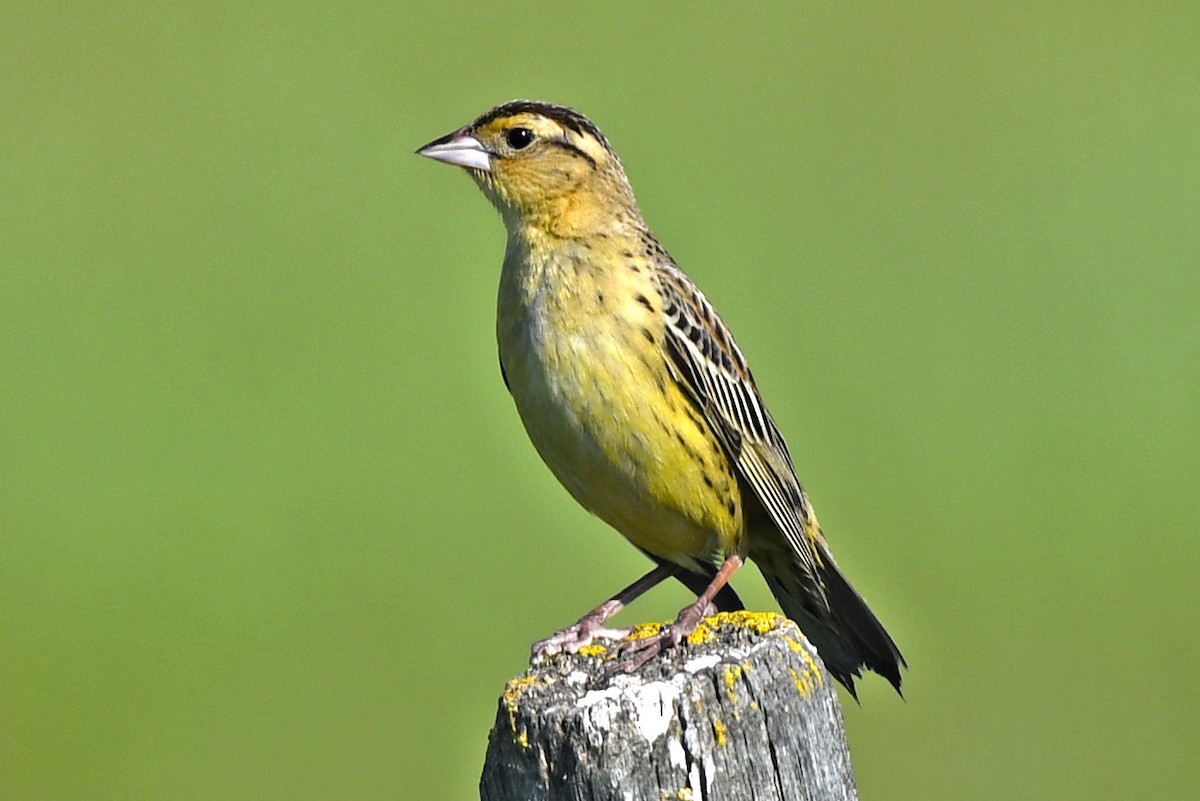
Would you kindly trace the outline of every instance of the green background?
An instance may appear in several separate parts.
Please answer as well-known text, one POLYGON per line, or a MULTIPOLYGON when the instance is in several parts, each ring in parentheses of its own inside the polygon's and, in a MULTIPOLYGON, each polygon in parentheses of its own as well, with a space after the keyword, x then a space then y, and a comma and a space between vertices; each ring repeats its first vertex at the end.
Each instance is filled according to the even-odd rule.
MULTIPOLYGON (((534 640, 577 616, 645 568, 644 558, 574 505, 532 453, 500 381, 493 338, 494 296, 505 237, 498 217, 460 171, 417 158, 412 151, 507 98, 532 97, 576 105, 599 123, 621 153, 648 220, 737 331, 840 559, 909 657, 903 703, 875 676, 845 710, 864 799, 1185 798, 1200 794, 1198 481, 1200 465, 1200 7, 1193 3, 1017 3, 776 4, 745 13, 683 5, 212 3, 3 4, 0 22, 0 794, 6 799, 473 798, 497 697, 534 640)), ((620 618, 627 622, 670 617, 688 598, 676 587, 658 590, 620 618)), ((751 570, 737 582, 752 607, 775 608, 751 570)))

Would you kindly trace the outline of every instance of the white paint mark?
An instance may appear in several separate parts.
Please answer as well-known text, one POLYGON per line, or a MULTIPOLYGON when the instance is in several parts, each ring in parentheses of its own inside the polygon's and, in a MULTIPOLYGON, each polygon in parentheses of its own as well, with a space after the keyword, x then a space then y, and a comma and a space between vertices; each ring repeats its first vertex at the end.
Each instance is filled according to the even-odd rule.
POLYGON ((614 700, 620 698, 622 692, 620 688, 616 687, 610 687, 603 690, 592 690, 588 692, 576 702, 576 708, 581 708, 590 707, 608 700, 614 700))
POLYGON ((576 702, 576 708, 587 711, 596 723, 606 729, 610 728, 613 717, 623 709, 628 710, 633 723, 640 733, 648 742, 653 743, 666 733, 674 716, 675 702, 682 692, 681 687, 673 682, 652 682, 647 684, 624 687, 612 686, 603 690, 591 690, 576 702))
MULTIPOLYGON (((689 787, 695 791, 701 788, 700 773, 700 762, 694 762, 689 773, 689 787)), ((707 787, 701 792, 705 795, 707 795, 707 787)))
POLYGON ((690 673, 694 674, 717 665, 721 660, 720 656, 713 654, 704 656, 696 657, 688 661, 684 664, 684 670, 690 673))
POLYGON ((669 762, 671 766, 680 770, 686 769, 686 754, 682 743, 677 738, 671 738, 667 744, 667 750, 669 762))
POLYGON ((639 730, 649 743, 653 743, 667 731, 674 713, 674 703, 680 689, 667 682, 653 682, 628 695, 634 704, 635 722, 639 730))

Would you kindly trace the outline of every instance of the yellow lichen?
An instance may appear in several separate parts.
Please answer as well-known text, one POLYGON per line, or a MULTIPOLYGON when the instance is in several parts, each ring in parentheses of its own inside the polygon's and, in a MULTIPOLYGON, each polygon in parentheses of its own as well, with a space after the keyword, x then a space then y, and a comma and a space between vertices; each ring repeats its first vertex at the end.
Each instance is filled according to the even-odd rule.
POLYGON ((502 696, 502 701, 508 714, 510 726, 515 741, 523 750, 528 747, 528 734, 524 729, 518 730, 516 719, 516 715, 521 699, 529 687, 538 683, 538 679, 533 676, 522 676, 509 681, 502 696))
POLYGON ((713 628, 709 623, 710 618, 700 622, 696 629, 688 636, 687 641, 689 645, 696 646, 711 643, 715 638, 715 633, 713 628))
POLYGON ((802 673, 797 672, 794 668, 789 668, 793 681, 799 693, 806 698, 810 696, 814 687, 815 680, 819 680, 819 674, 816 675, 814 680, 814 674, 807 670, 802 673))
POLYGON ((645 639, 657 636, 662 633, 663 627, 661 623, 654 622, 652 623, 643 623, 635 626, 626 639, 633 640, 645 639))
POLYGON ((693 801, 693 791, 689 788, 680 789, 677 794, 678 801, 693 801))
POLYGON ((729 626, 746 629, 758 634, 766 634, 775 630, 783 619, 779 614, 770 612, 759 612, 739 611, 737 612, 723 612, 703 619, 688 639, 689 644, 696 645, 711 643, 716 639, 716 631, 722 627, 729 626))
POLYGON ((724 672, 724 679, 730 700, 736 703, 738 696, 736 689, 737 683, 743 673, 743 668, 739 665, 726 665, 724 672))
POLYGON ((746 629, 758 634, 766 634, 777 629, 786 619, 777 613, 767 612, 736 611, 738 612, 721 612, 715 615, 704 619, 697 631, 703 628, 708 629, 708 642, 715 634, 715 629, 728 626, 746 629))
POLYGON ((537 676, 527 675, 512 679, 507 684, 503 695, 503 699, 506 707, 511 711, 515 712, 516 708, 526 691, 532 686, 538 683, 537 676))
POLYGON ((786 638, 789 648, 795 653, 800 654, 806 663, 807 667, 805 672, 809 673, 813 676, 816 685, 823 685, 824 678, 818 665, 808 648, 801 642, 790 636, 786 638))
POLYGON ((777 629, 785 619, 777 613, 771 612, 762 612, 740 611, 729 613, 722 613, 717 617, 722 624, 727 624, 750 630, 759 634, 766 634, 777 629))
POLYGON ((724 723, 720 720, 715 720, 713 724, 714 734, 716 744, 722 747, 726 746, 728 741, 727 734, 727 729, 724 723))
POLYGON ((602 657, 607 653, 608 649, 604 644, 594 643, 579 647, 578 654, 583 657, 602 657))
POLYGON ((817 685, 823 685, 823 676, 818 664, 808 649, 802 649, 801 653, 808 667, 808 671, 812 674, 817 685))
MULTIPOLYGON (((746 629, 758 634, 766 634, 778 628, 788 620, 776 612, 763 612, 737 611, 739 612, 722 612, 701 620, 694 631, 686 638, 689 645, 696 646, 707 644, 715 641, 718 629, 729 626, 746 629)), ((644 623, 635 627, 627 637, 631 640, 646 639, 661 634, 665 624, 657 623, 644 623)), ((595 655, 593 651, 584 655, 595 655)), ((583 648, 579 653, 586 653, 583 648)))

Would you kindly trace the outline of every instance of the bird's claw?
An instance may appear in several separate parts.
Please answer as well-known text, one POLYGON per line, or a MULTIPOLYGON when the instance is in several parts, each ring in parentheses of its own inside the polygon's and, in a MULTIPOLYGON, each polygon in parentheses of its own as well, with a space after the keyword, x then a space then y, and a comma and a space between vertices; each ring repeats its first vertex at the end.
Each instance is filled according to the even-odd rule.
POLYGON ((530 651, 533 659, 549 657, 561 653, 577 653, 583 648, 591 644, 597 639, 622 640, 630 634, 631 629, 617 629, 604 626, 607 617, 591 613, 572 625, 556 632, 549 637, 535 643, 530 651))
POLYGON ((624 639, 615 647, 619 655, 609 670, 609 674, 623 673, 632 674, 667 649, 677 647, 695 631, 701 618, 700 614, 688 614, 692 607, 688 607, 682 612, 677 620, 667 625, 657 634, 650 636, 624 639))

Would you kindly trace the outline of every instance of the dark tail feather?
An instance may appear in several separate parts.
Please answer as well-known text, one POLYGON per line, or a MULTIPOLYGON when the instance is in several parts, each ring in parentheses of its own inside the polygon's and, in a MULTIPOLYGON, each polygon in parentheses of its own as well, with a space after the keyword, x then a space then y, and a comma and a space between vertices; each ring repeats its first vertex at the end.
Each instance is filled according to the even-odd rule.
POLYGON ((892 638, 861 596, 845 578, 826 549, 821 555, 824 565, 822 572, 835 624, 843 636, 852 643, 862 665, 886 678, 899 694, 901 691, 901 668, 908 667, 905 659, 892 638))
POLYGON ((820 608, 814 603, 813 594, 802 586, 803 572, 797 568, 782 576, 770 575, 769 568, 762 571, 767 582, 786 615, 798 624, 805 635, 816 648, 829 672, 857 698, 853 679, 860 677, 864 667, 885 677, 900 694, 901 686, 901 668, 908 666, 897 646, 863 599, 847 581, 826 549, 822 549, 820 556, 824 566, 818 569, 823 581, 829 609, 820 608))

